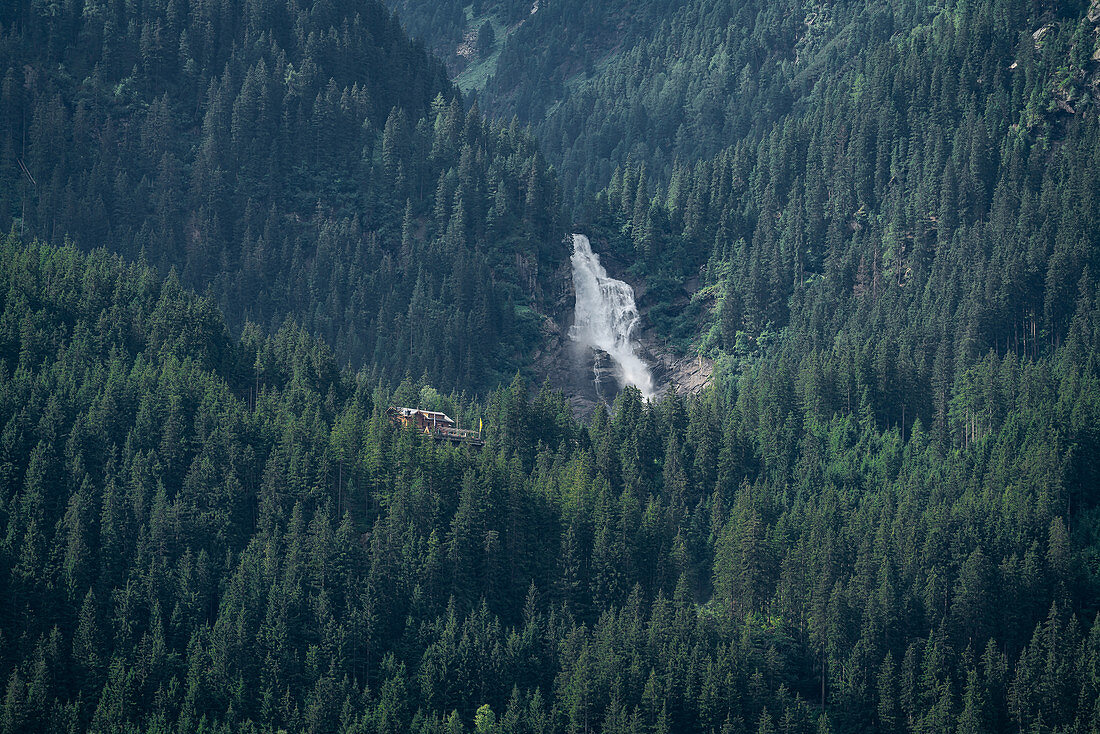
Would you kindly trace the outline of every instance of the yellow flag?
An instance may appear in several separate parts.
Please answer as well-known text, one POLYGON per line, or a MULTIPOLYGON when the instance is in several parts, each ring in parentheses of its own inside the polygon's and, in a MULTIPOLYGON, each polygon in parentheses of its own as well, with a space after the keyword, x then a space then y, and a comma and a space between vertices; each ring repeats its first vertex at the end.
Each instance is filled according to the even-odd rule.
POLYGON ((483 429, 483 419, 479 419, 479 432, 480 434, 483 429))

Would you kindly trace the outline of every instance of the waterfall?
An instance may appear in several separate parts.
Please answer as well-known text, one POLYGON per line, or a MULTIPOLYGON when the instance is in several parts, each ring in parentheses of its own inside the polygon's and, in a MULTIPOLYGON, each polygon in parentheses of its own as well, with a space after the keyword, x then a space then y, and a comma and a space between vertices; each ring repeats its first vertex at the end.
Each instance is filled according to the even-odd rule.
POLYGON ((608 277, 598 255, 593 252, 588 237, 580 234, 573 234, 574 251, 571 258, 576 301, 574 323, 569 332, 570 339, 607 353, 615 364, 617 376, 622 385, 635 385, 647 399, 654 395, 653 379, 649 367, 634 351, 633 332, 639 321, 633 289, 629 284, 608 277))

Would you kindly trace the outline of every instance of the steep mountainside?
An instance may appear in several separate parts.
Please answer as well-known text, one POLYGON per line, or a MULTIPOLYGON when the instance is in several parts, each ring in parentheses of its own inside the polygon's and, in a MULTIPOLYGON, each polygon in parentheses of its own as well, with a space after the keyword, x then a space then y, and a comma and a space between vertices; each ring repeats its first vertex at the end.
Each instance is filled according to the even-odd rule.
POLYGON ((952 396, 981 359, 1041 358, 1066 341, 1078 298, 1092 292, 1100 259, 1100 221, 1094 208, 1100 173, 1095 14, 1027 16, 1028 6, 1003 2, 938 10, 915 18, 875 5, 861 41, 850 43, 808 88, 808 96, 763 135, 741 138, 713 158, 675 165, 666 184, 643 163, 624 165, 588 210, 600 245, 646 277, 651 321, 676 341, 725 360, 732 369, 782 354, 790 367, 810 361, 863 364, 858 381, 827 398, 825 410, 850 409, 865 392, 880 422, 907 425, 917 418, 940 431, 950 423, 952 396), (688 302, 683 284, 698 282, 688 302))
POLYGON ((860 380, 863 363, 766 365, 698 398, 646 405, 632 389, 580 426, 561 395, 529 395, 521 379, 474 405, 408 381, 392 393, 339 369, 330 351, 293 325, 266 339, 253 327, 233 340, 213 303, 114 256, 21 243, 9 236, 0 247, 0 667, 5 683, 0 732, 125 731, 495 732, 640 731, 766 732, 1087 731, 1098 723, 1100 513, 1095 498, 1100 414, 1100 291, 1081 294, 1066 342, 1044 358, 990 355, 953 389, 951 423, 960 433, 883 425, 864 393, 854 410, 830 409, 829 397, 860 380), (483 450, 457 447, 390 425, 384 406, 415 402, 485 428, 483 450))
POLYGON ((268 732, 843 734, 1100 731, 1100 117, 1097 46, 1100 5, 1002 0, 799 4, 737 0, 400 2, 415 33, 424 33, 480 101, 467 107, 434 63, 373 0, 42 2, 0 5, 0 217, 12 226, 0 249, 0 732, 268 732), (565 394, 529 389, 522 367, 550 363, 567 338, 541 315, 570 308, 562 209, 567 208, 615 276, 634 282, 653 346, 677 350, 681 364, 717 365, 707 389, 649 402, 627 387, 578 423, 565 394), (464 428, 483 427, 484 445, 456 444, 392 425, 387 405, 445 410, 464 428), (478 103, 510 120, 485 123, 478 103), (544 155, 512 114, 530 121, 544 155))
POLYGON ((0 7, 0 217, 3 227, 61 242, 67 236, 80 247, 102 246, 179 273, 185 283, 210 292, 236 327, 248 318, 275 329, 290 315, 331 342, 341 359, 371 366, 386 380, 425 373, 438 383, 482 390, 522 366, 538 334, 539 272, 553 269, 563 256, 555 179, 532 142, 515 128, 486 124, 476 110, 465 110, 439 64, 404 36, 396 19, 377 2, 249 2, 43 3, 22 1, 0 7))
POLYGON ((561 0, 507 21, 510 6, 483 2, 472 9, 501 18, 499 68, 479 96, 491 113, 528 120, 558 169, 575 216, 620 275, 638 284, 647 324, 663 345, 714 358, 734 371, 779 348, 795 364, 811 353, 827 361, 872 361, 856 386, 843 388, 845 409, 865 390, 881 420, 946 427, 953 384, 988 352, 1039 357, 1065 339, 1078 293, 1090 291, 1099 262, 1100 223, 1093 208, 1098 181, 1098 8, 1082 2, 1048 3, 1011 0, 931 6, 886 2, 803 6, 731 0, 677 4, 633 2, 601 3, 561 0))

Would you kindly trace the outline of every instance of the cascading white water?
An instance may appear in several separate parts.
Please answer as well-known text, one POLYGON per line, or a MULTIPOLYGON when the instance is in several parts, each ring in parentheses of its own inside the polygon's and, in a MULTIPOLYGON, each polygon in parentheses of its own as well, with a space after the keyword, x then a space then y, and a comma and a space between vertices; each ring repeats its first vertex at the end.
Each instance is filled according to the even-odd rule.
POLYGON ((617 368, 617 375, 622 385, 635 385, 647 399, 654 395, 653 379, 649 367, 634 351, 633 332, 639 320, 632 287, 627 283, 608 277, 598 255, 593 252, 588 236, 573 233, 574 251, 571 258, 576 301, 574 323, 569 332, 570 339, 603 351, 611 357, 617 368))

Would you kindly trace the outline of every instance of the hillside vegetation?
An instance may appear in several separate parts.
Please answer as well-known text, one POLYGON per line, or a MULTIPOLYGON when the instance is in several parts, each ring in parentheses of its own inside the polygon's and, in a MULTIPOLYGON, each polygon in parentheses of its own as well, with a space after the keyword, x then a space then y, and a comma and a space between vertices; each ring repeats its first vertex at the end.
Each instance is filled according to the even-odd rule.
POLYGON ((426 374, 437 382, 483 391, 522 366, 538 333, 539 269, 552 270, 568 252, 561 240, 555 179, 533 142, 516 128, 486 123, 475 109, 464 108, 440 64, 404 36, 398 22, 377 1, 208 3, 194 2, 5 3, 0 14, 0 224, 61 244, 67 236, 81 248, 103 246, 166 271, 174 266, 185 284, 211 295, 237 330, 248 319, 275 330, 289 315, 332 344, 340 360, 370 367, 389 380, 426 374))
POLYGON ((372 2, 22 3, 0 9, 0 212, 9 231, 0 249, 0 731, 587 733, 1100 732, 1100 147, 1096 7, 1008 0, 947 3, 580 2, 401 2, 402 21, 372 2), (707 390, 648 403, 632 387, 579 423, 566 397, 527 379, 566 254, 564 208, 619 274, 637 283, 653 330, 674 349, 715 359, 717 371, 707 390), (497 62, 472 104, 400 29, 403 21, 437 51, 458 47, 490 23, 477 59, 497 62), (464 429, 484 425, 484 448, 449 444, 390 424, 388 405, 444 410, 464 429))
POLYGON ((811 356, 795 369, 765 365, 700 398, 644 404, 632 388, 585 426, 574 422, 564 396, 529 392, 519 377, 479 406, 408 381, 393 391, 339 369, 330 351, 293 325, 266 339, 254 328, 233 339, 213 303, 116 256, 22 244, 9 236, 0 251, 0 551, 0 658, 6 680, 0 731, 504 731, 1000 731, 1009 729, 1085 732, 1098 723, 1097 533, 1096 480, 1100 293, 1080 297, 1065 343, 1042 358, 988 355, 953 386, 946 429, 880 423, 865 389, 849 409, 831 410, 824 397, 859 383, 862 362, 833 373, 811 356), (390 425, 384 406, 415 403, 450 411, 464 426, 485 423, 485 449, 454 447, 390 425))

